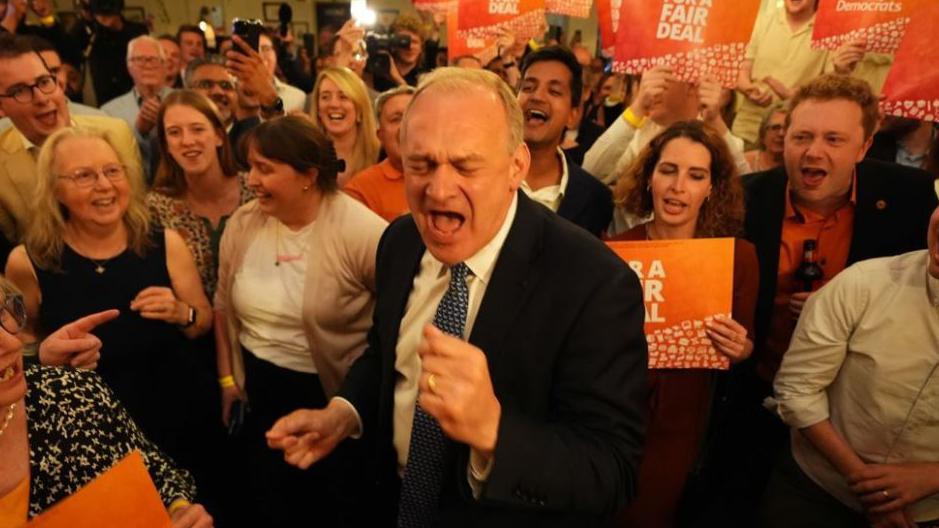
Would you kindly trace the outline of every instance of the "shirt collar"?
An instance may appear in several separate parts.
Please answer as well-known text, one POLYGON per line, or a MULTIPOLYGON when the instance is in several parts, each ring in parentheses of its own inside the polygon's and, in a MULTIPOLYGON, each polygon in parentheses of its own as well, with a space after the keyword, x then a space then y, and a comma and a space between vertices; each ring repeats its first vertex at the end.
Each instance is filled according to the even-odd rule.
MULTIPOLYGON (((792 202, 791 197, 790 186, 787 180, 785 195, 785 206, 784 219, 793 219, 803 221, 804 219, 802 212, 797 210, 792 202)), ((853 177, 851 192, 849 202, 852 206, 856 206, 857 192, 857 174, 855 169, 853 177)))
MULTIPOLYGON (((472 256, 464 261, 470 272, 485 285, 487 285, 493 273, 496 262, 513 223, 516 214, 518 197, 517 193, 513 198, 503 223, 496 235, 483 247, 472 256)), ((439 272, 441 276, 449 268, 434 257, 433 261, 440 266, 439 272)))
MULTIPOLYGON (((569 179, 569 173, 568 164, 562 148, 558 147, 557 152, 560 162, 562 172, 560 181, 557 185, 558 189, 558 199, 563 199, 565 194, 569 179)), ((527 192, 531 193, 535 192, 528 184, 526 180, 523 179, 521 185, 527 192)))
POLYGON ((927 292, 931 305, 936 308, 939 308, 939 280, 932 276, 928 271, 928 259, 933 258, 927 253, 927 268, 926 272, 927 278, 927 292))
MULTIPOLYGON (((21 131, 17 130, 22 140, 23 146, 25 150, 29 151, 34 148, 40 148, 40 147, 31 142, 21 131)), ((77 125, 75 121, 70 118, 69 127, 76 127, 77 125)))
POLYGON ((379 169, 384 177, 388 180, 393 181, 401 180, 403 177, 403 173, 399 171, 393 166, 388 158, 379 163, 379 169))

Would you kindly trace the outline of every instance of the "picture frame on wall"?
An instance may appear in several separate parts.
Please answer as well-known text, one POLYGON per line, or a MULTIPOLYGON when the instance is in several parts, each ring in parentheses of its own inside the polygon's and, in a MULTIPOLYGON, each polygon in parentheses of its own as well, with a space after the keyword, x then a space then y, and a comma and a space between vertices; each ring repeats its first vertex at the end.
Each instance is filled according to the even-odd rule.
POLYGON ((279 15, 280 3, 276 2, 263 2, 263 17, 265 22, 279 22, 279 15))

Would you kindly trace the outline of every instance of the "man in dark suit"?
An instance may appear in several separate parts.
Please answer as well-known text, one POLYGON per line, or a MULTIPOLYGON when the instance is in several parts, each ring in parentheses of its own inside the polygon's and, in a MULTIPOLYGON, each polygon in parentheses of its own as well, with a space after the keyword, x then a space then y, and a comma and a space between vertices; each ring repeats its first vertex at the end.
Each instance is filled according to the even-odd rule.
POLYGON ((773 458, 787 442, 788 430, 775 414, 762 407, 764 398, 772 395, 772 383, 805 302, 812 293, 795 274, 803 258, 804 243, 809 240, 816 242, 815 258, 824 272, 823 279, 810 285, 813 292, 850 264, 865 259, 894 255, 926 247, 922 234, 937 203, 931 180, 925 172, 875 160, 863 160, 878 120, 877 100, 865 82, 845 76, 825 75, 800 88, 792 100, 787 121, 783 167, 751 175, 744 180, 746 199, 745 235, 756 245, 761 277, 755 322, 755 349, 752 358, 735 371, 726 425, 715 444, 721 447, 713 465, 726 468, 731 476, 721 480, 731 488, 722 497, 732 502, 710 501, 724 511, 740 516, 739 526, 753 526, 752 516, 766 483, 773 458))
POLYGON ((287 462, 304 468, 326 455, 342 440, 359 432, 373 450, 374 489, 360 490, 376 526, 467 526, 599 526, 635 493, 634 484, 643 435, 643 400, 647 362, 640 283, 627 267, 598 241, 517 191, 529 167, 528 149, 522 141, 522 113, 510 89, 490 71, 441 68, 424 78, 402 122, 401 137, 406 191, 412 215, 394 221, 384 234, 377 256, 377 302, 367 350, 353 365, 339 393, 324 410, 299 410, 278 421, 267 435, 271 447, 284 450, 287 462))
POLYGON ((521 186, 528 196, 560 215, 598 236, 605 232, 612 218, 613 204, 611 191, 579 166, 569 161, 560 148, 566 130, 576 125, 579 117, 583 85, 581 67, 572 52, 558 46, 549 46, 530 53, 523 59, 518 100, 524 119, 524 138, 531 154, 531 167, 521 186))

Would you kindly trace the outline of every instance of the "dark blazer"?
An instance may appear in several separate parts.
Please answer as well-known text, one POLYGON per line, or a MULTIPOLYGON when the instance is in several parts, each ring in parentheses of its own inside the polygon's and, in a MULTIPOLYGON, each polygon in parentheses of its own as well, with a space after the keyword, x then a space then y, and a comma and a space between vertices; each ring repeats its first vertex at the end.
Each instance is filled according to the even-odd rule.
MULTIPOLYGON (((924 248, 929 217, 938 204, 932 178, 924 171, 868 158, 857 165, 857 199, 852 237, 847 265, 861 260, 898 254, 924 248)), ((760 289, 757 304, 755 329, 758 347, 766 335, 775 297, 787 177, 783 167, 746 176, 743 180, 746 202, 745 234, 755 244, 760 265, 760 289)))
POLYGON ((605 130, 604 128, 584 118, 578 130, 577 146, 564 150, 565 155, 567 156, 568 160, 578 165, 582 165, 585 154, 605 130))
POLYGON ((591 233, 599 237, 605 232, 611 221, 613 210, 613 202, 612 193, 610 189, 579 166, 568 161, 568 184, 563 198, 558 209, 557 214, 584 228, 591 233))
MULTIPOLYGON (((467 479, 468 446, 454 443, 440 504, 440 526, 516 527, 535 526, 596 527, 633 496, 644 427, 644 392, 648 353, 642 327, 644 314, 639 281, 624 263, 596 239, 519 193, 516 215, 489 282, 469 342, 486 352, 495 393, 503 406, 493 468, 479 500, 473 499, 467 479)), ((392 444, 392 415, 396 375, 394 365, 399 327, 425 247, 410 215, 392 222, 380 242, 376 270, 377 302, 367 350, 352 367, 339 394, 354 404, 364 424, 364 441, 372 445, 376 480, 369 506, 377 512, 381 504, 391 504, 372 525, 393 526, 398 495, 395 451, 392 444)))

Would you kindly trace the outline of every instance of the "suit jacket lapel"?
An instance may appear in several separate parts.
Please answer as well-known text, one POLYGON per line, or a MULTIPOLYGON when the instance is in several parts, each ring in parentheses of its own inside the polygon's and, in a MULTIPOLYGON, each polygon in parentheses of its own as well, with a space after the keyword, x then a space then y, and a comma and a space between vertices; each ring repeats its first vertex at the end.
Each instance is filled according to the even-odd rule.
MULTIPOLYGON (((413 219, 409 217, 401 221, 409 223, 403 229, 402 241, 398 251, 384 255, 384 259, 389 259, 389 272, 383 277, 389 284, 381 286, 387 290, 386 308, 391 311, 391 316, 384 319, 383 328, 380 329, 383 340, 382 346, 387 350, 395 350, 399 335, 400 323, 403 318, 414 280, 419 269, 419 265, 425 251, 425 247, 416 228, 413 219)), ((391 361, 392 371, 395 363, 391 361)))
POLYGON ((540 207, 519 191, 516 216, 497 260, 496 265, 479 309, 469 341, 487 354, 490 371, 494 370, 503 338, 512 326, 516 315, 524 304, 531 289, 538 279, 540 269, 534 262, 539 253, 542 240, 543 223, 538 211, 533 208, 540 207))
POLYGON ((564 190, 564 196, 558 208, 557 214, 562 217, 570 219, 579 217, 580 213, 588 204, 588 195, 578 172, 574 165, 569 163, 568 168, 569 172, 567 189, 564 190))

